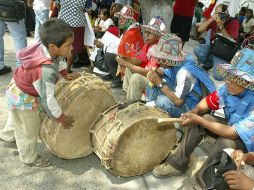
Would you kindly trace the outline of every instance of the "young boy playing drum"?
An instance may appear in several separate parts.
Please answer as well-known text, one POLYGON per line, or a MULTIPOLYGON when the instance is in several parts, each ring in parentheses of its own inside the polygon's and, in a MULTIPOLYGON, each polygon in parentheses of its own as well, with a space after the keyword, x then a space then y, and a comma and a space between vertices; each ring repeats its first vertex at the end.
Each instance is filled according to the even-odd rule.
MULTIPOLYGON (((64 66, 62 59, 72 52, 73 32, 70 26, 60 19, 52 19, 45 22, 40 29, 40 34, 41 44, 38 43, 23 49, 16 54, 22 64, 14 73, 13 80, 8 87, 6 93, 7 100, 10 111, 11 111, 12 121, 15 133, 15 137, 20 159, 24 163, 29 166, 46 167, 50 165, 50 161, 37 155, 36 148, 36 144, 39 133, 41 122, 41 114, 43 110, 51 117, 55 118, 58 122, 62 123, 63 127, 67 129, 71 127, 74 120, 72 116, 67 116, 63 113, 54 96, 54 89, 60 74, 65 77, 67 76, 66 65, 64 66)), ((74 78, 78 76, 75 74, 69 77, 74 78)))

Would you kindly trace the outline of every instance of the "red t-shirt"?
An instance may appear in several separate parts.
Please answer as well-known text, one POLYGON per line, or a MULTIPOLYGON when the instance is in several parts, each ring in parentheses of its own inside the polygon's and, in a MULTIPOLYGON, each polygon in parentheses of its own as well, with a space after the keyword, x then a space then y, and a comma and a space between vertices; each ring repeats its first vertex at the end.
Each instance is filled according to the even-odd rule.
POLYGON ((140 67, 145 68, 149 60, 147 56, 148 51, 150 47, 150 43, 149 45, 148 43, 144 45, 140 53, 138 54, 137 59, 141 60, 142 62, 140 65, 140 67))
POLYGON ((176 0, 176 1, 173 7, 173 11, 175 15, 190 17, 193 17, 194 13, 195 5, 196 0, 176 0))
POLYGON ((120 36, 119 32, 119 28, 116 26, 112 26, 108 28, 107 31, 111 33, 117 37, 119 38, 120 36))
POLYGON ((139 54, 144 45, 144 41, 141 33, 141 29, 139 27, 135 27, 130 29, 124 33, 122 38, 118 47, 118 54, 122 56, 123 57, 134 57, 136 58, 139 54))
MULTIPOLYGON (((237 19, 233 19, 227 23, 225 27, 229 35, 235 40, 239 39, 238 38, 238 33, 240 26, 239 21, 237 19)), ((218 34, 219 30, 219 29, 215 21, 213 22, 208 26, 207 30, 210 29, 212 29, 211 34, 211 40, 212 42, 215 38, 217 32, 218 34)))

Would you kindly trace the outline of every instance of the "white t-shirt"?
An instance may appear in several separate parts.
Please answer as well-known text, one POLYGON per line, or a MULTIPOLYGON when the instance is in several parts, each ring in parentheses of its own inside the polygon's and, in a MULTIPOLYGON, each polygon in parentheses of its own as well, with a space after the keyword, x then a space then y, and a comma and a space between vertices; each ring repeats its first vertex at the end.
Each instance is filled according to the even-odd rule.
POLYGON ((112 19, 110 18, 109 18, 105 21, 104 21, 101 27, 103 29, 101 29, 103 32, 107 30, 109 26, 114 25, 114 23, 112 19))
POLYGON ((104 22, 105 21, 99 18, 98 17, 95 21, 94 27, 98 27, 98 26, 102 28, 102 26, 104 22))
POLYGON ((191 73, 184 69, 180 69, 177 74, 176 77, 177 84, 175 90, 175 95, 179 98, 183 100, 187 99, 186 98, 193 89, 195 84, 197 80, 191 73))
POLYGON ((250 33, 251 31, 252 26, 254 26, 254 18, 251 18, 246 24, 246 20, 245 18, 242 24, 243 26, 243 31, 246 33, 250 33))
POLYGON ((49 11, 50 7, 50 4, 51 0, 34 0, 33 5, 33 9, 36 10, 47 10, 48 9, 49 11))

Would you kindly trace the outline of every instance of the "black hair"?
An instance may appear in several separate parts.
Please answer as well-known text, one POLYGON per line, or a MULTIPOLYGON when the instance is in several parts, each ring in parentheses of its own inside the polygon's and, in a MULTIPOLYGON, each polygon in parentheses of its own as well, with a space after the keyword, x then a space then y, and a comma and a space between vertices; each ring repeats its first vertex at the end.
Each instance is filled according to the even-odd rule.
POLYGON ((106 15, 104 16, 110 17, 110 13, 109 9, 105 8, 104 8, 100 10, 101 14, 106 15))
POLYGON ((203 6, 205 5, 201 2, 198 2, 197 6, 201 8, 205 7, 203 6))
POLYGON ((40 27, 40 31, 39 33, 42 44, 48 48, 49 44, 55 44, 58 48, 63 44, 65 43, 68 38, 73 37, 73 32, 72 27, 65 22, 61 19, 55 18, 53 18, 48 20, 40 27))
POLYGON ((112 17, 111 19, 113 20, 114 26, 118 26, 118 22, 119 18, 117 17, 112 17))
POLYGON ((245 15, 246 11, 248 8, 246 7, 241 7, 239 14, 240 13, 243 15, 245 15))
POLYGON ((228 8, 228 5, 222 4, 222 12, 226 12, 228 8))

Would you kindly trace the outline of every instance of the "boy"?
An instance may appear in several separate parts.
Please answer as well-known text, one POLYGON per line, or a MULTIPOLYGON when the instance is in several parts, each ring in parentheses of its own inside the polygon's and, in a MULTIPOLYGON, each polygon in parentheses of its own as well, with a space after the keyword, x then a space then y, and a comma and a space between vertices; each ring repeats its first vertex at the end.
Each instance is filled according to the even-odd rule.
POLYGON ((182 42, 180 38, 175 35, 170 34, 162 36, 157 46, 152 47, 149 53, 163 67, 156 70, 150 69, 147 75, 148 80, 153 83, 153 87, 149 86, 147 87, 146 96, 147 101, 154 101, 155 105, 160 108, 168 112, 171 117, 180 117, 182 113, 183 113, 194 108, 203 96, 208 92, 212 93, 215 89, 214 84, 206 73, 201 69, 197 66, 191 55, 186 55, 182 53, 182 42))
POLYGON ((63 21, 59 19, 52 19, 45 22, 41 27, 40 34, 41 44, 35 44, 20 51, 16 54, 22 65, 16 69, 13 77, 14 81, 9 84, 6 94, 8 105, 11 111, 13 126, 15 133, 16 142, 20 158, 22 162, 30 166, 45 167, 50 165, 49 161, 37 155, 35 148, 38 135, 41 123, 41 114, 42 108, 51 117, 62 123, 64 128, 70 128, 74 121, 73 117, 65 115, 62 111, 54 97, 54 88, 59 76, 59 72, 63 76, 67 76, 67 70, 62 66, 61 57, 65 57, 71 53, 73 40, 73 32, 71 27, 63 21))
POLYGON ((190 126, 186 131, 180 144, 179 145, 175 154, 169 156, 166 163, 162 164, 154 169, 153 174, 159 177, 168 176, 179 175, 188 168, 188 165, 190 161, 190 155, 206 134, 210 135, 214 137, 218 137, 214 145, 210 151, 207 159, 199 171, 196 176, 199 181, 202 188, 206 188, 202 180, 202 172, 211 161, 217 153, 225 148, 246 149, 250 152, 254 152, 254 144, 253 135, 254 137, 253 120, 254 94, 254 76, 253 72, 254 66, 254 51, 250 49, 243 49, 235 55, 230 64, 222 64, 218 66, 218 71, 222 76, 226 77, 226 84, 221 87, 218 91, 215 91, 202 100, 200 102, 192 111, 182 115, 184 122, 181 124, 190 126), (212 110, 216 110, 223 107, 225 115, 225 119, 219 118, 206 113, 212 110), (206 114, 202 117, 197 114, 206 114))
POLYGON ((144 36, 146 43, 143 47, 137 58, 133 58, 132 62, 129 62, 123 59, 117 59, 119 65, 126 67, 132 71, 133 73, 129 80, 129 84, 128 86, 126 99, 141 99, 142 95, 142 93, 144 93, 149 82, 146 76, 148 72, 151 67, 156 67, 159 65, 151 63, 150 59, 147 55, 150 49, 153 45, 157 44, 159 40, 165 33, 166 29, 165 24, 163 18, 156 16, 156 17, 152 18, 148 25, 143 25, 141 26, 144 31, 145 31, 144 36))

